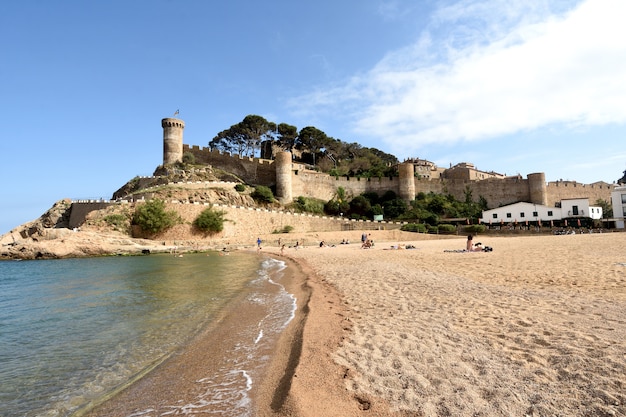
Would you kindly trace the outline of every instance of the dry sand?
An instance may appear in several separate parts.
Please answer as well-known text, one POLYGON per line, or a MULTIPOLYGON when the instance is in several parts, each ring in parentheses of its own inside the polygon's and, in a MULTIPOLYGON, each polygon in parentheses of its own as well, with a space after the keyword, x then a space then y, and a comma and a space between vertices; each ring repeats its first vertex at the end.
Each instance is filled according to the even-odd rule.
MULTIPOLYGON (((378 242, 373 249, 360 249, 359 243, 322 248, 312 246, 301 250, 287 249, 286 254, 311 270, 311 310, 304 330, 302 352, 284 407, 275 415, 329 416, 626 416, 626 233, 557 236, 477 238, 495 251, 486 253, 460 253, 445 251, 465 248, 465 239, 414 241, 415 250, 390 250, 392 242, 378 242)), ((353 233, 349 238, 355 243, 360 237, 353 233)))
MULTIPOLYGON (((254 394, 257 406, 255 417, 450 416, 626 416, 626 233, 557 236, 476 238, 495 250, 487 253, 446 252, 465 248, 465 238, 435 239, 431 236, 406 234, 394 235, 372 232, 376 245, 370 249, 360 249, 360 232, 306 235, 307 248, 297 250, 287 247, 284 256, 295 261, 292 291, 299 297, 298 315, 280 342, 264 382, 254 394), (395 243, 415 245, 415 249, 391 250, 395 243), (336 247, 318 248, 318 239, 323 239, 336 247), (338 245, 342 238, 351 238, 351 245, 338 245)), ((158 399, 169 393, 178 398, 188 387, 182 382, 195 380, 194 371, 211 362, 210 339, 201 339, 173 361, 168 362, 92 416, 129 416, 134 408, 129 403, 148 395, 158 399)), ((279 255, 277 246, 263 247, 263 253, 279 255)))

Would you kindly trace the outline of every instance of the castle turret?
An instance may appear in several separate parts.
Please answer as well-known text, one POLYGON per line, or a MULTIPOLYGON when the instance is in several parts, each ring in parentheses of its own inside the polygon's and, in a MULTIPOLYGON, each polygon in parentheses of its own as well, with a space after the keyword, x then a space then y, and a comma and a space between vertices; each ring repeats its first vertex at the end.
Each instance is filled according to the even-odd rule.
POLYGON ((177 162, 182 162, 183 150, 183 130, 185 126, 184 121, 176 118, 162 118, 163 136, 163 165, 173 164, 177 162))
POLYGON ((527 175, 529 190, 530 202, 534 204, 544 205, 544 206, 548 205, 546 180, 545 179, 545 173, 535 173, 527 175))
POLYGON ((279 152, 276 156, 275 162, 276 178, 276 191, 277 197, 282 204, 287 204, 292 202, 292 156, 291 152, 279 152))
POLYGON ((409 202, 415 199, 415 171, 414 166, 412 162, 401 163, 398 167, 399 173, 399 197, 408 202, 409 202))

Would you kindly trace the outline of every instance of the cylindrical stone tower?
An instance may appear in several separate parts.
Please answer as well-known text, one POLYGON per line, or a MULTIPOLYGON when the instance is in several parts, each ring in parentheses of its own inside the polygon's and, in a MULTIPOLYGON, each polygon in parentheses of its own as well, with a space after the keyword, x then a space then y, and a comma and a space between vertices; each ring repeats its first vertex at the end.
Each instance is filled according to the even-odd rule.
POLYGON ((282 204, 287 204, 292 202, 292 156, 291 152, 278 152, 275 159, 276 185, 276 191, 277 197, 282 204))
POLYGON ((527 176, 529 189, 530 202, 534 204, 538 204, 546 206, 548 205, 547 192, 546 182, 545 177, 545 173, 534 173, 527 176))
POLYGON ((182 120, 175 118, 162 118, 163 136, 163 166, 178 162, 182 162, 183 150, 183 130, 185 126, 184 122, 182 120))
POLYGON ((407 162, 409 163, 403 163, 398 166, 399 172, 399 197, 408 202, 409 202, 415 199, 415 177, 414 173, 415 171, 413 163, 407 162))

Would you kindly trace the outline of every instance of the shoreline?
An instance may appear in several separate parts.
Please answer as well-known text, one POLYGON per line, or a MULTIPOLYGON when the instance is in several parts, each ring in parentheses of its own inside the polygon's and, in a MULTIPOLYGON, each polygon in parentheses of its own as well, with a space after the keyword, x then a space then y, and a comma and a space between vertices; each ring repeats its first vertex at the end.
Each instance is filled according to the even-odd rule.
MULTIPOLYGON (((465 238, 414 240, 410 241, 377 239, 375 248, 361 250, 359 243, 329 247, 308 246, 298 251, 290 247, 282 257, 277 246, 264 247, 261 254, 286 260, 291 278, 284 280, 298 300, 297 314, 278 340, 263 381, 252 394, 255 404, 255 417, 334 417, 338 415, 387 417, 465 415, 626 415, 626 400, 621 379, 626 373, 626 255, 626 233, 608 233, 592 235, 480 237, 484 244, 494 247, 494 252, 469 253, 451 252, 465 247, 465 238), (395 249, 398 243, 415 245, 415 250, 395 249)), ((187 369, 197 362, 186 352, 198 350, 192 347, 179 355, 178 366, 187 369)), ((125 416, 129 414, 86 414, 90 416, 125 416)), ((154 372, 168 375, 165 367, 154 372)), ((333 238, 322 236, 333 244, 333 238)))
MULTIPOLYGON (((199 382, 220 374, 224 367, 232 367, 234 359, 228 354, 237 350, 238 337, 233 330, 256 326, 263 315, 262 309, 247 301, 249 294, 244 292, 213 322, 186 345, 151 369, 116 390, 73 413, 72 417, 100 417, 155 416, 172 413, 174 408, 180 407, 184 411, 208 406, 198 397, 204 388, 199 382)), ((272 345, 280 355, 262 355, 270 358, 266 364, 261 358, 251 365, 255 372, 262 368, 260 375, 255 374, 248 393, 254 407, 252 416, 261 415, 273 415, 270 408, 284 401, 280 394, 290 387, 282 375, 298 352, 298 344, 293 342, 304 324, 306 307, 310 295, 303 276, 295 274, 292 261, 286 260, 287 266, 280 282, 289 294, 295 295, 297 304, 294 316, 272 345)), ((251 251, 249 256, 258 256, 251 251)))

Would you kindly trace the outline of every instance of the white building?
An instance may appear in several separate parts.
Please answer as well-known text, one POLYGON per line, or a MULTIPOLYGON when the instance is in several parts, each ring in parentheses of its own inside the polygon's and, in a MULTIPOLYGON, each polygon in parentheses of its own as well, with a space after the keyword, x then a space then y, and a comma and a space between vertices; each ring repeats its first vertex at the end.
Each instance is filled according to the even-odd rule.
POLYGON ((613 219, 615 220, 615 224, 616 228, 625 229, 626 205, 626 185, 622 185, 615 188, 611 194, 612 205, 613 211, 613 219))
POLYGON ((561 200, 561 206, 562 214, 563 218, 569 218, 584 217, 591 218, 595 220, 601 219, 603 214, 601 207, 590 206, 587 198, 579 198, 577 199, 569 199, 561 200))
MULTIPOLYGON (((544 224, 548 224, 552 221, 560 221, 564 219, 589 218, 596 220, 602 219, 602 207, 590 206, 587 198, 581 198, 579 199, 572 199, 562 200, 559 207, 552 207, 536 204, 524 202, 520 202, 505 206, 489 210, 483 211, 480 222, 484 224, 503 224, 532 222, 534 225, 540 221, 544 224)), ((624 192, 626 198, 626 186, 624 192)))

